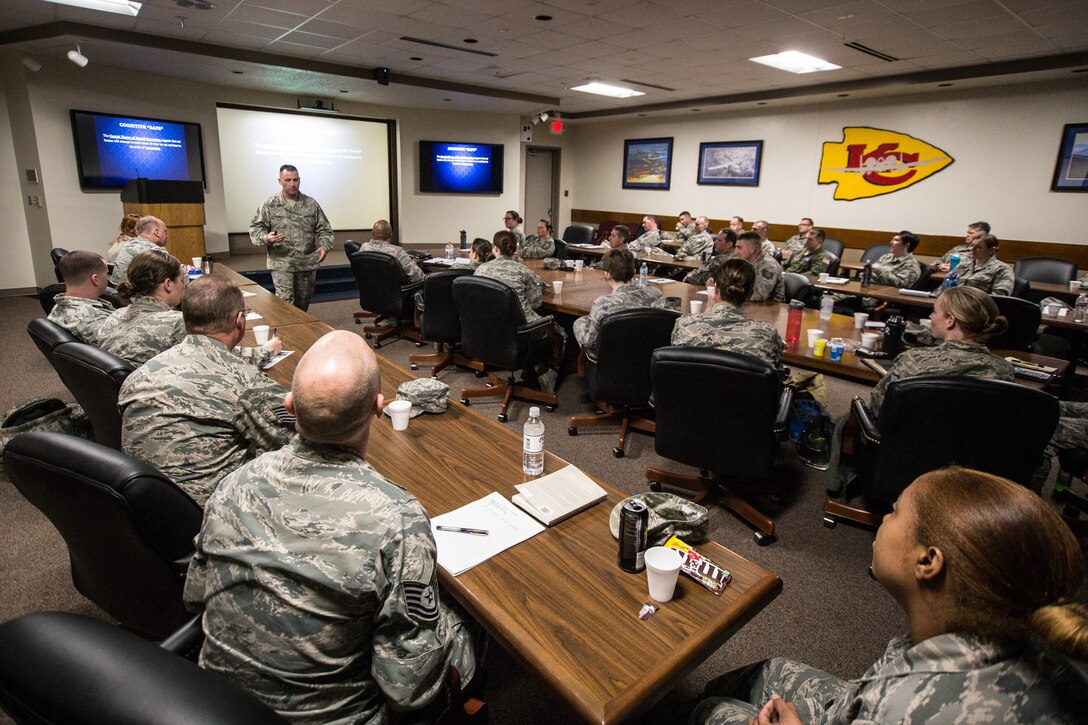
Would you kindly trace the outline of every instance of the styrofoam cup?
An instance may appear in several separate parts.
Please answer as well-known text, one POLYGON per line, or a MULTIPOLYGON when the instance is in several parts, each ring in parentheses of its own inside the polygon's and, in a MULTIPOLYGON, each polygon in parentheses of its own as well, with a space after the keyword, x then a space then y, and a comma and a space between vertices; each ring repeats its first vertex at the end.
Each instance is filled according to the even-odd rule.
POLYGON ((814 346, 815 340, 819 339, 823 333, 823 330, 819 328, 810 328, 806 330, 808 345, 809 349, 814 346))
POLYGON ((268 342, 269 338, 270 327, 267 325, 257 325, 253 327, 253 332, 257 345, 263 345, 268 342))
POLYGON ((584 264, 584 260, 579 259, 574 262, 575 271, 579 272, 583 270, 584 264))
POLYGON ((649 548, 645 553, 644 558, 646 566, 649 594, 652 599, 659 602, 668 602, 673 598, 676 584, 684 555, 675 549, 659 546, 649 548))
POLYGON ((203 259, 202 257, 193 257, 191 261, 192 261, 192 267, 198 269, 203 269, 202 265, 203 259))
POLYGON ((704 301, 700 300, 691 300, 690 304, 691 311, 694 315, 702 312, 704 305, 704 301))
POLYGON ((552 281, 553 291, 555 295, 560 295, 562 291, 563 281, 560 280, 552 281))
POLYGON ((407 429, 409 423, 411 408, 411 401, 401 399, 392 401, 386 406, 388 408, 394 431, 402 431, 407 429))
POLYGON ((876 351, 881 337, 878 333, 862 333, 862 346, 872 351, 876 351))
POLYGON ((865 327, 865 325, 869 318, 869 313, 854 313, 854 325, 855 329, 861 329, 865 327))

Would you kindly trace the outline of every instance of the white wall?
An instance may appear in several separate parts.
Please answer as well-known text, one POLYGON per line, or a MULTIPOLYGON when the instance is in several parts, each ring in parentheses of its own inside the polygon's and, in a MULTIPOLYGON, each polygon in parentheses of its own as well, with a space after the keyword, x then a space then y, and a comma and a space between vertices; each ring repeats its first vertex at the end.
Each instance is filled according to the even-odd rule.
POLYGON ((1088 121, 1088 79, 1078 77, 1062 84, 1024 85, 960 91, 953 89, 858 102, 845 99, 777 109, 732 111, 679 118, 579 124, 573 142, 575 208, 675 215, 683 209, 717 218, 739 214, 749 221, 764 217, 774 223, 792 223, 802 216, 812 216, 819 226, 865 229, 910 229, 920 233, 961 235, 967 223, 980 219, 989 221, 1000 238, 1088 244, 1088 195, 1049 191, 1063 125, 1088 121), (816 184, 823 141, 841 142, 843 126, 872 126, 909 134, 947 151, 956 161, 938 173, 906 189, 879 197, 850 201, 833 200, 835 186, 816 184), (699 142, 764 140, 762 176, 758 187, 698 186, 696 180, 699 142), (624 138, 675 137, 671 191, 621 189, 624 138))
MULTIPOLYGON (((0 290, 34 287, 34 272, 30 250, 30 239, 27 222, 27 214, 44 215, 42 210, 34 208, 27 209, 23 190, 24 176, 15 154, 11 114, 6 93, 0 97, 0 167, 4 183, 0 183, 0 223, 4 232, 0 235, 0 257, 4 260, 0 267, 0 290)), ((5 88, 11 83, 19 84, 19 77, 11 78, 9 74, 23 71, 21 63, 14 66, 9 62, 5 64, 5 88)), ((36 186, 27 184, 30 189, 36 186)))
MULTIPOLYGON (((229 249, 215 108, 217 101, 294 109, 297 97, 244 90, 191 82, 92 65, 82 70, 67 62, 48 63, 38 74, 27 74, 26 84, 31 104, 44 187, 48 192, 48 227, 51 238, 43 247, 46 254, 51 246, 105 250, 107 241, 115 236, 122 212, 118 193, 84 193, 79 188, 69 115, 71 108, 195 122, 202 125, 207 182, 205 239, 209 253, 223 252, 229 249)), ((502 227, 503 211, 520 206, 522 174, 518 116, 511 114, 488 114, 370 106, 337 100, 337 106, 344 114, 395 119, 398 123, 400 230, 404 243, 433 245, 457 237, 457 231, 465 228, 470 236, 488 236, 502 227), (422 139, 463 140, 506 144, 504 194, 499 196, 419 195, 417 169, 418 141, 422 139)), ((32 251, 25 240, 2 239, 0 249, 13 264, 11 273, 0 277, 0 290, 51 282, 51 266, 47 277, 40 267, 36 281, 27 261, 43 252, 36 243, 32 251)), ((8 230, 25 215, 15 199, 14 207, 0 195, 0 219, 8 230)), ((16 163, 2 163, 0 174, 7 183, 0 186, 18 189, 16 163)), ((7 122, 0 134, 0 163, 13 151, 7 122)), ((253 180, 271 194, 279 190, 274 179, 253 180)))

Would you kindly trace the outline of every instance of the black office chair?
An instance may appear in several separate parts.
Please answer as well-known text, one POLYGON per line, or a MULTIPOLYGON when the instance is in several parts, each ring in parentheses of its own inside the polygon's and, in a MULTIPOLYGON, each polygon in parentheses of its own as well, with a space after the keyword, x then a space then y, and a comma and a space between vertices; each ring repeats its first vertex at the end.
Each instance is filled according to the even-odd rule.
POLYGON ((842 258, 844 251, 844 243, 838 239, 826 237, 821 247, 826 251, 834 255, 838 259, 842 258))
POLYGON ((653 419, 635 413, 648 408, 652 389, 650 366, 653 350, 669 345, 678 312, 666 309, 643 308, 623 310, 607 316, 601 321, 596 352, 587 352, 586 379, 590 400, 595 401, 604 412, 591 416, 571 416, 567 433, 577 435, 579 427, 590 427, 620 425, 619 441, 612 454, 623 458, 628 428, 652 434, 656 431, 653 419))
MULTIPOLYGON (((349 260, 358 288, 360 305, 363 310, 377 315, 376 324, 364 328, 365 337, 374 339, 374 348, 380 348, 382 341, 390 337, 411 339, 422 345, 419 332, 412 321, 414 309, 414 293, 423 287, 423 281, 413 282, 409 281, 398 261, 390 255, 378 252, 360 251, 352 254, 349 260), (377 324, 387 319, 392 321, 393 325, 383 326, 377 324)), ((356 321, 365 316, 357 314, 356 321)))
POLYGON ((52 283, 42 288, 38 294, 38 299, 44 314, 48 316, 56 304, 54 298, 59 294, 66 292, 66 285, 63 283, 52 283))
POLYGON ((770 543, 774 536, 774 522, 725 485, 726 478, 763 479, 768 477, 775 463, 781 437, 787 426, 793 391, 783 385, 779 372, 769 364, 747 355, 710 348, 666 347, 654 352, 651 365, 656 419, 656 450, 659 455, 711 472, 712 477, 673 474, 654 467, 647 468, 646 475, 652 490, 659 490, 665 485, 696 491, 695 501, 700 502, 710 495, 717 495, 722 504, 755 527, 754 537, 759 544, 770 543))
POLYGON ((35 318, 28 325, 27 330, 34 343, 52 365, 52 353, 58 347, 67 343, 78 343, 82 341, 64 328, 45 318, 35 318))
POLYGON ((889 385, 877 420, 872 417, 859 397, 853 399, 851 414, 859 429, 853 438, 852 464, 858 477, 844 489, 842 500, 826 499, 823 510, 825 526, 833 527, 840 518, 875 528, 900 493, 921 474, 952 464, 992 473, 1027 485, 1057 424, 1059 413, 1058 399, 1047 393, 1015 383, 964 376, 925 375, 899 380, 889 385), (847 503, 854 496, 862 497, 867 509, 847 503))
POLYGON ((461 343, 464 354, 473 359, 481 361, 490 368, 509 371, 505 381, 493 373, 488 373, 489 387, 462 390, 461 402, 468 406, 472 397, 502 396, 502 405, 498 419, 505 423, 510 400, 515 397, 544 404, 549 411, 554 411, 559 403, 555 393, 547 393, 516 383, 514 377, 515 371, 533 368, 559 356, 558 334, 554 330, 553 318, 549 315, 527 324, 517 295, 511 287, 501 281, 479 276, 468 276, 454 279, 453 294, 462 329, 461 343))
MULTIPOLYGON (((1029 284, 1033 282, 1039 282, 1055 284, 1065 286, 1071 281, 1076 279, 1077 267, 1075 263, 1061 259, 1049 257, 1025 257, 1017 260, 1014 265, 1014 276, 1027 280, 1029 284)), ((1033 292, 1029 290, 1023 295, 1018 295, 1037 303, 1049 295, 1045 293, 1033 292)))
POLYGON ((1031 295, 1030 288, 1030 284, 1028 280, 1018 276, 1014 276, 1014 285, 1011 296, 1023 299, 1030 300, 1031 295))
POLYGON ((595 229, 592 225, 582 224, 572 224, 565 229, 562 235, 562 241, 568 244, 587 244, 592 243, 595 233, 595 229))
POLYGON ((886 243, 870 245, 863 253, 860 260, 861 265, 869 261, 876 263, 881 256, 890 252, 890 244, 886 243))
POLYGON ((453 269, 429 273, 425 278, 422 289, 415 296, 415 302, 418 313, 422 341, 436 344, 440 351, 433 353, 416 353, 408 356, 412 370, 418 370, 418 363, 433 364, 431 375, 437 377, 438 373, 452 363, 472 369, 481 375, 485 368, 483 363, 465 357, 459 350, 461 339, 461 325, 453 297, 453 281, 459 277, 472 275, 472 269, 453 269))
POLYGON ((91 420, 96 442, 117 450, 121 450, 121 415, 117 405, 119 390, 124 381, 136 368, 129 362, 96 347, 79 342, 74 342, 58 346, 53 352, 50 360, 61 379, 91 420))
POLYGON ((790 272, 784 272, 782 276, 785 293, 785 299, 787 302, 791 300, 796 299, 808 305, 811 303, 811 295, 813 288, 813 283, 812 278, 802 274, 790 272))
POLYGON ((353 240, 346 240, 344 244, 344 249, 347 256, 349 257, 360 250, 361 244, 353 240))
POLYGON ((920 275, 918 279, 911 287, 911 289, 922 291, 928 291, 932 283, 931 281, 931 277, 934 267, 923 262, 919 262, 920 270, 920 275))
POLYGON ((54 268, 55 275, 58 282, 63 283, 64 281, 58 267, 59 263, 63 257, 67 254, 69 250, 60 247, 50 249, 50 255, 54 268))
POLYGON ((566 243, 560 239, 553 239, 554 245, 554 249, 553 256, 561 260, 564 260, 568 258, 566 243))
POLYGON ((990 296, 996 304, 1001 315, 1007 318, 1009 326, 1006 331, 991 338, 987 343, 989 348, 1002 350, 1017 350, 1031 352, 1043 314, 1038 304, 1016 297, 995 294, 990 296))
POLYGON ((15 437, 4 449, 3 463, 18 491, 45 515, 64 538, 69 553, 73 583, 78 591, 119 621, 125 627, 147 638, 163 639, 179 628, 191 617, 182 603, 182 589, 195 537, 202 525, 202 509, 186 494, 153 467, 120 452, 85 439, 52 432, 34 432, 15 437))
POLYGON ((592 240, 592 243, 599 244, 604 241, 607 240, 613 228, 619 224, 619 222, 612 220, 603 220, 599 224, 592 240))
POLYGON ((188 725, 192 723, 231 723, 253 725, 284 723, 288 722, 239 686, 213 672, 205 670, 163 646, 156 645, 118 627, 80 615, 61 612, 37 612, 0 624, 0 706, 17 723, 155 723, 159 725, 188 725))
POLYGON ((828 274, 833 277, 839 276, 841 255, 829 252, 831 259, 828 269, 828 274))

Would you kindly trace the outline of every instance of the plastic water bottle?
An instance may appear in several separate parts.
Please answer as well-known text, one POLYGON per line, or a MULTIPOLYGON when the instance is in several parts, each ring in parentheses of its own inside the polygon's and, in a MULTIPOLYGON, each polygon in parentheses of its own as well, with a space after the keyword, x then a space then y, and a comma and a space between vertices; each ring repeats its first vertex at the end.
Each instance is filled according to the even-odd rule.
POLYGON ((834 301, 833 295, 829 292, 824 292, 821 298, 820 313, 820 320, 829 320, 832 318, 834 301))
POLYGON ((453 259, 453 246, 452 242, 447 242, 445 246, 445 259, 453 259))
POLYGON ((640 266, 639 271, 639 278, 638 287, 646 287, 647 283, 647 272, 648 270, 647 265, 644 261, 640 266))
POLYGON ((1088 317, 1088 294, 1081 293, 1076 299, 1074 313, 1074 321, 1080 323, 1085 322, 1088 317))
POLYGON ((543 472, 544 464, 544 425, 541 420, 539 407, 534 406, 529 409, 529 416, 523 427, 523 474, 530 476, 537 476, 543 472))
POLYGON ((943 289, 950 289, 958 286, 958 274, 953 270, 948 273, 948 274, 943 283, 943 289))

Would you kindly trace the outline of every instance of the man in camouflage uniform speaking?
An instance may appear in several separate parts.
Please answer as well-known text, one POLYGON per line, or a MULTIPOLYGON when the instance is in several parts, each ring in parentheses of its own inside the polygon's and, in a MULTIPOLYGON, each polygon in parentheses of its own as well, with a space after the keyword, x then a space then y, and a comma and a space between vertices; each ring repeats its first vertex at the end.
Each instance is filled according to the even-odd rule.
POLYGON ((437 697, 451 663, 466 683, 475 673, 475 657, 462 620, 439 601, 435 544, 426 512, 412 495, 374 470, 365 459, 373 418, 380 417, 383 402, 376 356, 356 334, 336 330, 322 337, 300 360, 286 404, 297 417, 298 436, 285 448, 262 456, 224 478, 208 502, 183 592, 188 607, 203 611, 204 642, 199 665, 235 681, 294 723, 386 723, 399 711, 422 708, 437 697))
POLYGON ((260 452, 281 448, 290 439, 294 420, 283 407, 284 391, 251 363, 231 351, 246 333, 243 296, 235 283, 215 277, 203 277, 187 286, 181 304, 187 335, 181 342, 150 359, 123 382, 117 403, 122 413, 122 451, 155 466, 202 506, 221 478, 244 464, 250 447, 260 452))
POLYGON ((313 293, 317 267, 323 262, 334 241, 333 231, 327 218, 316 200, 299 191, 300 179, 296 166, 282 165, 278 180, 282 191, 266 200, 258 210, 250 225, 250 237, 253 244, 267 247, 267 266, 271 272, 276 295, 302 310, 307 310, 313 293))

